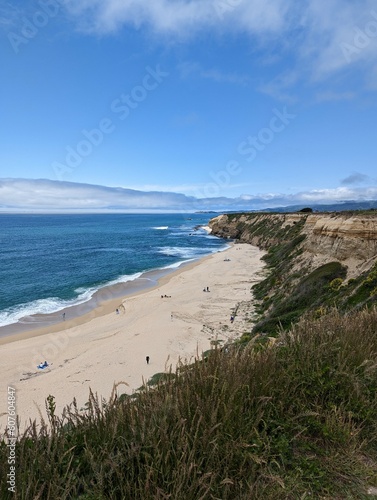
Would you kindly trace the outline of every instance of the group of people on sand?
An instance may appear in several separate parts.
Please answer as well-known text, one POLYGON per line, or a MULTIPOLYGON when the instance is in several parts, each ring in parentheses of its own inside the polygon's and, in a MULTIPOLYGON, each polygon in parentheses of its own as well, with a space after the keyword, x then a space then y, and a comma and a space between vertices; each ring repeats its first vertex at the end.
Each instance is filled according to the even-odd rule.
POLYGON ((48 362, 46 361, 45 360, 42 364, 42 362, 36 367, 39 369, 43 369, 49 366, 48 362))
POLYGON ((203 292, 210 292, 210 290, 208 286, 203 288, 203 292))
POLYGON ((161 298, 171 298, 171 296, 169 295, 164 294, 166 295, 161 295, 161 298))

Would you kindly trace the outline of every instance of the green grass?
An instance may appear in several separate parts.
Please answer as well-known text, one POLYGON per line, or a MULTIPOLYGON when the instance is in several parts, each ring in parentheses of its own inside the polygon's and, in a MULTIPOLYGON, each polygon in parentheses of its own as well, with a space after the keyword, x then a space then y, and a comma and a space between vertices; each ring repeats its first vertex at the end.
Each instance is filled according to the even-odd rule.
POLYGON ((338 262, 331 262, 317 268, 307 275, 302 278, 297 284, 292 287, 289 294, 278 292, 265 304, 270 308, 264 316, 253 328, 253 333, 264 332, 274 335, 278 333, 280 328, 287 329, 300 318, 303 314, 315 309, 324 304, 329 304, 334 294, 337 290, 334 286, 336 280, 343 280, 348 270, 338 262))
POLYGON ((372 269, 367 273, 360 276, 356 283, 357 286, 354 291, 349 297, 347 301, 347 306, 354 306, 360 304, 375 303, 377 298, 377 261, 372 269))
POLYGON ((255 241, 261 248, 268 249, 273 245, 277 245, 291 241, 294 237, 298 235, 306 220, 308 214, 301 214, 301 219, 283 228, 282 225, 282 214, 264 213, 239 213, 235 214, 226 214, 227 228, 230 232, 228 235, 235 239, 243 241, 255 241))
MULTIPOLYGON (((346 498, 364 498, 367 486, 377 486, 377 311, 362 311, 348 318, 335 311, 316 320, 305 318, 288 333, 284 333, 274 347, 255 349, 252 344, 223 351, 216 348, 205 360, 177 372, 175 377, 157 377, 155 389, 146 388, 135 398, 124 398, 101 402, 92 395, 85 413, 73 407, 63 420, 54 416, 53 396, 48 401, 52 430, 31 428, 19 440, 17 447, 17 493, 10 495, 3 480, 0 487, 0 498, 33 499, 188 499, 227 499, 346 498)), ((4 441, 0 446, 0 477, 5 478, 7 471, 7 450, 4 441)))

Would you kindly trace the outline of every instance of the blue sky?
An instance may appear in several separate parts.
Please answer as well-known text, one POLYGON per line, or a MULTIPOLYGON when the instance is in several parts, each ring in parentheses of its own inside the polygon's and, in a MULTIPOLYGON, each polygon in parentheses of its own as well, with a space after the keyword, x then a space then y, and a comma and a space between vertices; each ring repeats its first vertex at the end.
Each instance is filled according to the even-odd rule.
POLYGON ((185 198, 173 194, 184 194, 190 207, 193 199, 205 200, 204 207, 229 208, 252 208, 298 203, 326 202, 353 199, 377 199, 376 163, 377 7, 371 0, 305 0, 153 0, 26 0, 0 3, 1 96, 0 205, 5 209, 70 208, 109 209, 113 190, 104 189, 93 201, 93 185, 124 189, 118 209, 136 209, 140 198, 134 196, 129 204, 130 189, 150 193, 150 208, 156 208, 156 198, 161 193, 159 209, 183 207, 185 198))

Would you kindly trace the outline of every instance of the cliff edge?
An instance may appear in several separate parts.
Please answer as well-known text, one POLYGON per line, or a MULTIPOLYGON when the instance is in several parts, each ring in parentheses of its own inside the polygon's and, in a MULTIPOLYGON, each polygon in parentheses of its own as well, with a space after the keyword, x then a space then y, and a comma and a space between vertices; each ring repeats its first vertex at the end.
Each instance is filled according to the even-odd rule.
POLYGON ((220 237, 234 239, 267 249, 278 242, 282 237, 282 230, 290 226, 300 225, 300 233, 306 237, 301 245, 303 256, 310 268, 314 268, 321 264, 334 260, 342 263, 348 267, 348 278, 353 277, 372 266, 377 256, 377 212, 371 211, 371 214, 328 213, 312 214, 303 213, 285 214, 254 213, 250 214, 227 214, 216 217, 210 221, 209 226, 212 234, 220 237))
POLYGON ((256 303, 256 312, 255 325, 248 339, 252 338, 253 334, 278 336, 281 329, 288 329, 306 313, 312 313, 319 317, 334 307, 346 314, 359 309, 373 307, 377 304, 377 212, 371 211, 367 213, 293 213, 289 214, 249 213, 220 215, 210 221, 209 226, 213 235, 255 245, 267 251, 263 258, 266 263, 265 278, 253 287, 253 296, 256 303))

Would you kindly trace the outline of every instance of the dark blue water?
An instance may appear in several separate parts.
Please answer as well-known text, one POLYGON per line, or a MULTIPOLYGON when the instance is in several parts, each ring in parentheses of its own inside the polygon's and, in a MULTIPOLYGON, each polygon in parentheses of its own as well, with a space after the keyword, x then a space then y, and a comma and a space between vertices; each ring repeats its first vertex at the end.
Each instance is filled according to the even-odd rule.
POLYGON ((90 299, 94 292, 104 286, 135 279, 144 271, 177 266, 182 262, 224 249, 226 245, 223 240, 211 236, 203 229, 193 229, 198 225, 206 225, 210 217, 206 214, 167 214, 160 215, 118 214, 114 215, 88 214, 82 215, 0 215, 0 326, 13 323, 22 317, 38 313, 52 313, 71 305, 82 303, 90 299))

